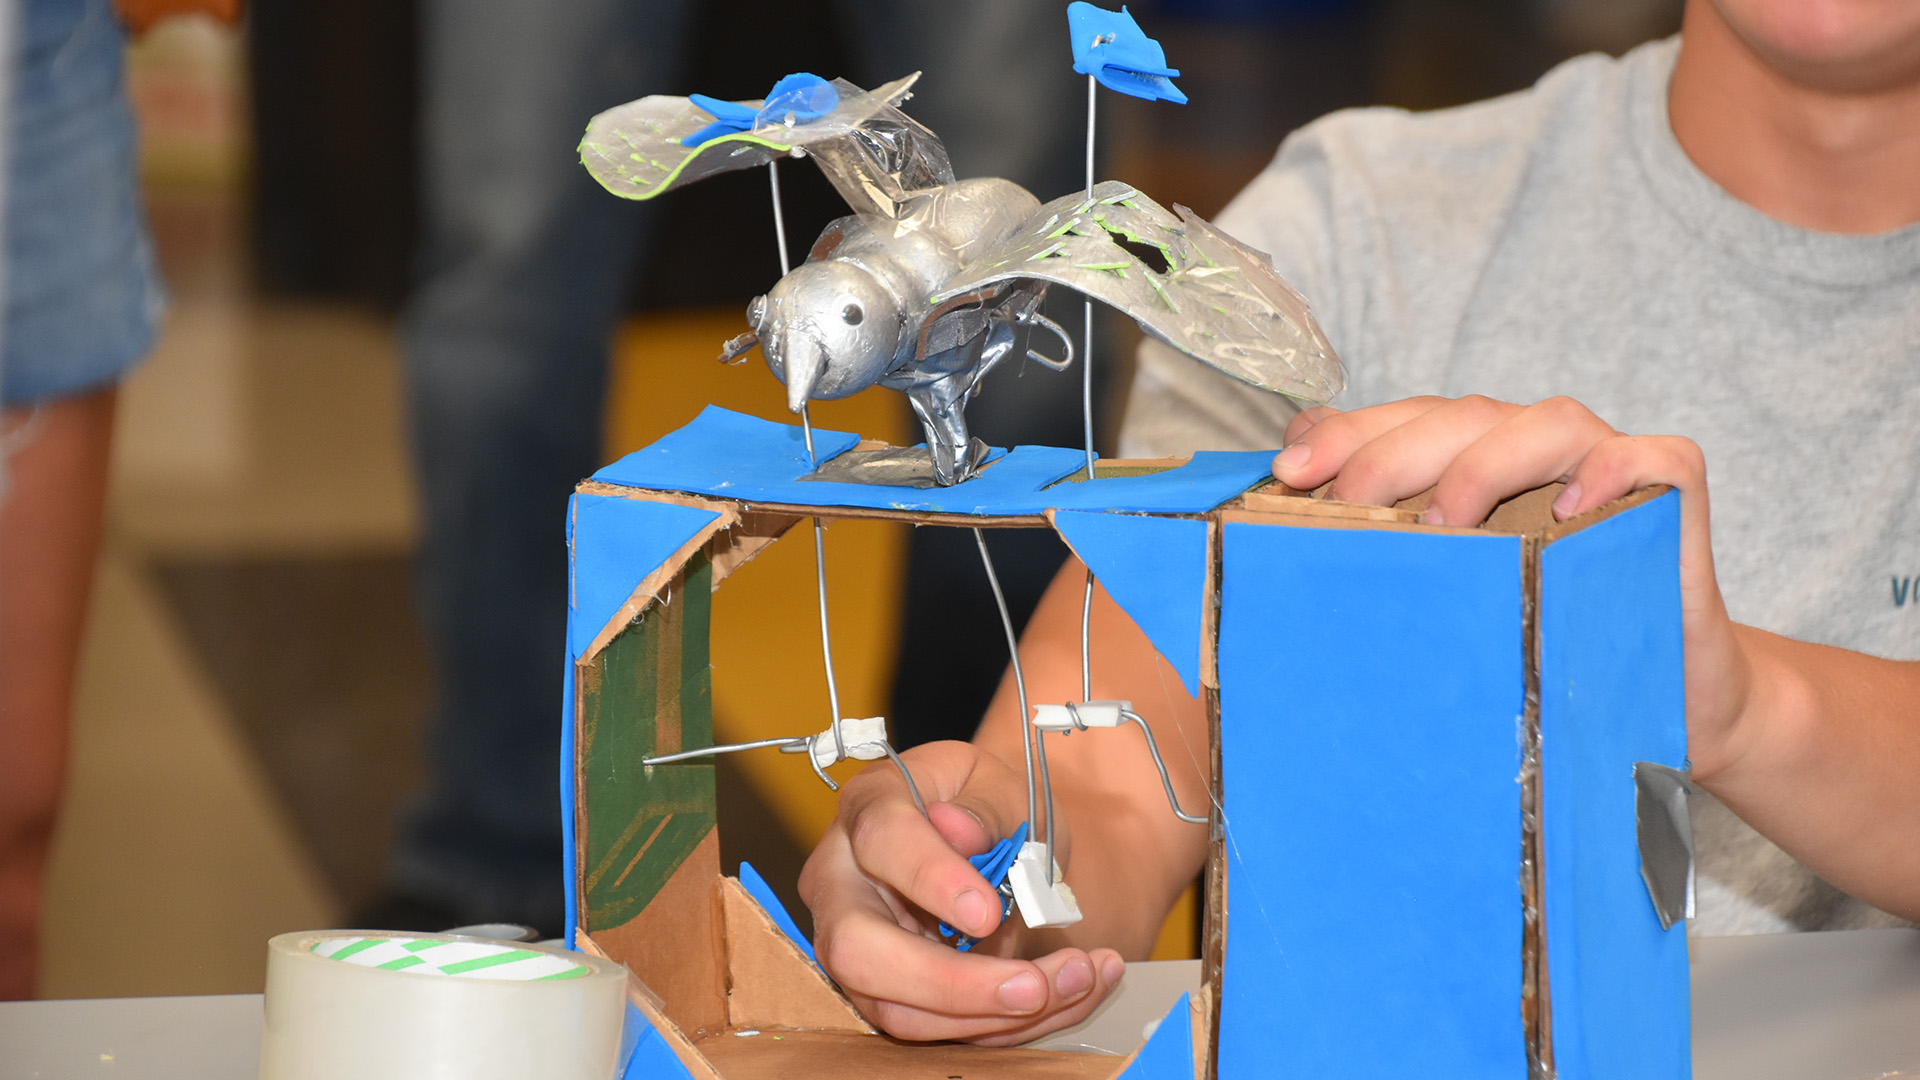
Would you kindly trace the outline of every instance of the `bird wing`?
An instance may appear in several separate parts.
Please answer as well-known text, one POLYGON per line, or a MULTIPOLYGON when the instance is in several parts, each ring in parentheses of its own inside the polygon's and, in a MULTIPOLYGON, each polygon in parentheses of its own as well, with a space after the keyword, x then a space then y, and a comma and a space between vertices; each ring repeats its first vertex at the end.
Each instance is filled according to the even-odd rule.
MULTIPOLYGON (((784 156, 812 156, 854 211, 896 217, 908 192, 954 180, 943 144, 933 133, 898 109, 919 76, 915 73, 869 92, 839 78, 831 82, 840 97, 832 111, 804 124, 765 119, 748 130, 716 137, 692 147, 681 141, 707 127, 715 117, 685 97, 651 95, 597 114, 590 122, 579 148, 584 167, 609 191, 624 198, 643 200, 722 172, 758 166, 784 156)), ((759 112, 765 103, 757 100, 737 103, 759 112)))
POLYGON ((1111 305, 1136 320, 1145 332, 1243 382, 1314 404, 1326 404, 1345 386, 1345 371, 1303 297, 1276 274, 1267 256, 1243 244, 1179 205, 1174 215, 1127 184, 1108 181, 1095 186, 1091 195, 1073 194, 1044 205, 1019 231, 986 249, 932 297, 935 304, 1017 278, 1032 278, 1068 286, 1111 305))

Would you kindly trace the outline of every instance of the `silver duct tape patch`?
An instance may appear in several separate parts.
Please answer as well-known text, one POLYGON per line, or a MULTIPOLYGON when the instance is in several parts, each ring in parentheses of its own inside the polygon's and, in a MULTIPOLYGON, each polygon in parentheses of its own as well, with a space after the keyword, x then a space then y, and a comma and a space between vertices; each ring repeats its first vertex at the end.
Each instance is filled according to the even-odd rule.
POLYGON ((1642 877, 1664 930, 1695 914, 1695 852, 1687 800, 1690 783, 1684 771, 1646 761, 1635 762, 1636 820, 1642 877))
MULTIPOLYGON (((848 483, 928 489, 937 486, 932 454, 925 446, 847 451, 822 464, 814 471, 800 478, 804 481, 848 483)), ((991 451, 982 441, 973 438, 967 459, 976 469, 991 451)))

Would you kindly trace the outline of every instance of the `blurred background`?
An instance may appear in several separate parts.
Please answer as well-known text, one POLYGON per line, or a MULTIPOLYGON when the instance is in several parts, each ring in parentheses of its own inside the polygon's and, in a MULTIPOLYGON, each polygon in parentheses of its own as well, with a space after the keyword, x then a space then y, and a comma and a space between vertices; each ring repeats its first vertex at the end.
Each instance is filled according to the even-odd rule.
MULTIPOLYGON (((436 677, 416 614, 412 566, 421 515, 409 459, 395 320, 414 282, 420 224, 421 20, 413 4, 388 0, 256 0, 238 29, 197 17, 166 21, 132 47, 127 72, 143 135, 142 178, 172 303, 158 348, 123 389, 106 539, 93 601, 74 730, 75 752, 50 875, 42 997, 259 992, 269 935, 340 922, 381 898, 394 823, 422 782, 422 734, 436 677)), ((1678 28, 1678 0, 1158 0, 1130 8, 1164 47, 1192 104, 1181 107, 1101 95, 1101 173, 1211 216, 1265 164, 1289 129, 1337 107, 1377 104, 1432 109, 1523 88, 1561 59, 1595 49, 1616 52, 1678 28)), ((664 199, 644 251, 621 286, 626 316, 615 337, 603 462, 683 425, 707 402, 785 419, 779 388, 760 363, 715 365, 718 343, 742 330, 744 302, 777 278, 762 175, 722 177, 664 199)), ((821 684, 809 546, 800 537, 770 549, 714 598, 715 725, 723 741, 814 730, 821 684)), ((828 533, 835 651, 847 716, 894 714, 905 744, 952 732, 901 703, 917 692, 974 716, 1005 655, 991 636, 970 689, 895 690, 895 677, 928 678, 913 655, 900 665, 908 529, 846 522, 828 533)), ((852 74, 847 38, 828 0, 700 4, 685 34, 684 89, 746 99, 791 70, 852 74)), ((720 759, 724 860, 750 859, 787 896, 804 854, 832 813, 832 796, 791 759, 771 754, 720 759)), ((917 441, 902 399, 878 390, 816 411, 820 424, 893 441, 917 441)), ((844 210, 815 169, 782 170, 795 247, 844 210)), ((1099 352, 1108 376, 1100 441, 1109 442, 1130 355, 1130 327, 1114 321, 1099 352)), ((1189 954, 1192 911, 1171 919, 1158 956, 1189 954)), ((1057 39, 1031 43, 1031 63, 1069 68, 1063 18, 1057 39)), ((956 589, 982 586, 972 563, 952 568, 956 589)), ((1079 129, 1061 155, 1076 176, 1079 129)))

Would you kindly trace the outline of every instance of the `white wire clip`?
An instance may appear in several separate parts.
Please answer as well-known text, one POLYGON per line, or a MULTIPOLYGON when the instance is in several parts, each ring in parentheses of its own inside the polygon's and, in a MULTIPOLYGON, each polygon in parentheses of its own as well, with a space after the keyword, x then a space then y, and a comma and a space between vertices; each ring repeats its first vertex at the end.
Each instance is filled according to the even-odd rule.
POLYGON ((1028 928, 1058 928, 1073 925, 1083 918, 1071 888, 1067 885, 1056 863, 1052 868, 1052 878, 1049 882, 1047 845, 1043 842, 1028 841, 1023 846, 1009 872, 1008 880, 1013 889, 1015 902, 1028 928))
POLYGON ((1032 724, 1036 730, 1053 733, 1065 733, 1092 728, 1114 728, 1124 721, 1125 714, 1132 711, 1131 702, 1110 700, 1035 706, 1032 724))
POLYGON ((866 761, 878 760, 887 757, 887 736, 884 717, 865 718, 844 718, 838 721, 840 740, 845 745, 845 758, 840 757, 833 728, 808 738, 808 748, 815 762, 823 769, 846 759, 866 761))

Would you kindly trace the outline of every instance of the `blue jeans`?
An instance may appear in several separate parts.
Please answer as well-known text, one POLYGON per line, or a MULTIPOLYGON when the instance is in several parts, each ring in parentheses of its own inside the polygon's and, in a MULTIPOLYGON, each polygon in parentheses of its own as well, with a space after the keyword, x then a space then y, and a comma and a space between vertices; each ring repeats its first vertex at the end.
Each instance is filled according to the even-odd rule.
MULTIPOLYGON (((425 0, 423 283, 403 319, 406 374, 424 525, 418 572, 419 601, 436 668, 437 692, 428 731, 428 790, 403 824, 390 873, 396 890, 450 907, 466 917, 559 924, 562 902, 557 750, 566 593, 565 504, 573 485, 600 465, 609 342, 655 207, 630 204, 601 190, 579 164, 574 145, 593 113, 647 93, 686 93, 680 59, 689 8, 680 0, 425 0)), ((919 68, 928 72, 910 109, 944 138, 962 175, 1008 175, 1048 198, 1079 186, 1083 91, 1069 64, 1063 5, 1025 0, 847 2, 842 16, 870 84, 919 68)), ((1002 402, 1002 411, 1032 410, 1038 394, 1002 402)))
POLYGON ((4 355, 0 355, 0 403, 13 407, 83 393, 115 382, 151 348, 163 302, 138 184, 134 124, 122 77, 125 35, 109 0, 32 0, 19 6, 5 191, 5 262, 4 355))

